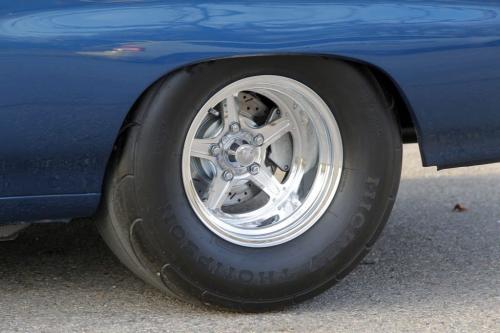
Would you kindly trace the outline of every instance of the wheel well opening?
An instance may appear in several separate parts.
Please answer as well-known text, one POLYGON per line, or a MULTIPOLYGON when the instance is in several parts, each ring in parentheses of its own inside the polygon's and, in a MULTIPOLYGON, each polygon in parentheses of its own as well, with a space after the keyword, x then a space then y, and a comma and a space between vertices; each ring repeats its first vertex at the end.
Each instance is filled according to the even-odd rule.
MULTIPOLYGON (((379 68, 369 63, 364 63, 351 59, 333 56, 307 55, 288 55, 292 57, 320 57, 327 58, 332 61, 342 61, 347 62, 355 66, 361 66, 368 70, 373 74, 390 106, 397 118, 399 122, 403 143, 417 143, 417 131, 410 107, 403 94, 394 81, 389 75, 379 68)), ((187 64, 172 71, 160 77, 148 87, 142 93, 130 109, 123 123, 121 133, 134 124, 134 116, 148 91, 159 82, 181 70, 193 68, 201 64, 209 62, 226 61, 236 61, 252 57, 281 57, 284 55, 270 55, 266 56, 263 55, 259 56, 248 56, 242 57, 213 59, 195 63, 187 64)))

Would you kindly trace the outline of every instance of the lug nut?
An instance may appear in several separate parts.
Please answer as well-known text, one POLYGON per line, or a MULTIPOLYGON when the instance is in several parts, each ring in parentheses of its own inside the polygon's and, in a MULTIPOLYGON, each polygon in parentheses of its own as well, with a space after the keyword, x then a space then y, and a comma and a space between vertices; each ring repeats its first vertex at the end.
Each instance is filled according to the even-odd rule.
POLYGON ((260 171, 260 167, 259 165, 255 163, 248 167, 249 172, 253 175, 257 175, 260 171))
POLYGON ((210 154, 213 156, 218 156, 221 152, 221 147, 218 145, 212 145, 210 148, 210 154))
POLYGON ((262 146, 264 142, 264 138, 263 135, 259 134, 257 135, 253 138, 253 141, 254 145, 258 146, 262 146))
POLYGON ((230 126, 231 133, 232 132, 238 132, 240 130, 240 126, 239 123, 235 123, 237 122, 233 123, 230 126))
POLYGON ((228 170, 227 170, 223 172, 222 176, 224 180, 229 182, 229 181, 233 180, 234 176, 232 172, 228 170))

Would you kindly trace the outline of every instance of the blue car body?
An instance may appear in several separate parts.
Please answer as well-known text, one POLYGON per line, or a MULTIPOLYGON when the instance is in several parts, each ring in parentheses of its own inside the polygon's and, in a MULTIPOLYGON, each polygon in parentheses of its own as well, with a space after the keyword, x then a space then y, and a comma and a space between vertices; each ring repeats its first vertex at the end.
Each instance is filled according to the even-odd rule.
POLYGON ((272 55, 307 55, 346 59, 368 65, 382 72, 394 83, 411 113, 424 163, 428 166, 449 167, 500 161, 500 3, 492 1, 371 1, 363 0, 341 1, 235 1, 72 0, 4 1, 0 5, 0 222, 31 221, 93 215, 99 205, 107 163, 124 119, 145 90, 158 79, 184 66, 220 58, 272 55))

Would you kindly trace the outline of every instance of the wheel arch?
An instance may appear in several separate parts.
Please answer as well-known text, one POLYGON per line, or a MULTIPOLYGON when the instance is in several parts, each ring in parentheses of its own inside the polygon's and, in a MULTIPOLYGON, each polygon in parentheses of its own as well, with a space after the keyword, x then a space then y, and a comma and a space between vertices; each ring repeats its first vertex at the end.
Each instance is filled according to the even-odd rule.
MULTIPOLYGON (((353 58, 349 58, 335 55, 311 54, 268 54, 264 55, 245 55, 230 57, 225 57, 206 59, 201 61, 185 64, 159 76, 158 78, 143 90, 130 109, 126 119, 136 110, 138 104, 148 90, 158 82, 173 74, 184 69, 188 69, 204 63, 224 61, 237 61, 250 58, 265 57, 271 58, 276 57, 288 57, 321 58, 333 61, 341 61, 349 63, 357 67, 369 70, 374 76, 382 91, 387 99, 400 122, 402 136, 405 143, 413 143, 418 142, 419 132, 418 120, 404 92, 394 78, 386 71, 380 67, 368 62, 353 58)), ((124 124, 128 123, 125 120, 124 124)))
MULTIPOLYGON (((201 64, 225 61, 239 61, 244 59, 266 57, 270 58, 279 57, 301 57, 308 58, 327 59, 331 61, 342 61, 366 70, 372 74, 399 122, 402 139, 404 143, 418 143, 419 131, 418 122, 409 102, 404 93, 392 76, 381 68, 373 64, 358 59, 343 57, 335 55, 313 54, 268 54, 262 55, 244 55, 238 56, 213 58, 185 64, 177 67, 166 73, 159 75, 157 79, 149 84, 139 95, 127 113, 117 137, 112 154, 106 168, 106 174, 109 171, 111 159, 120 151, 120 140, 127 128, 134 125, 132 120, 136 111, 148 92, 158 83, 180 71, 193 68, 201 64)), ((421 158, 425 159, 423 153, 421 158)))

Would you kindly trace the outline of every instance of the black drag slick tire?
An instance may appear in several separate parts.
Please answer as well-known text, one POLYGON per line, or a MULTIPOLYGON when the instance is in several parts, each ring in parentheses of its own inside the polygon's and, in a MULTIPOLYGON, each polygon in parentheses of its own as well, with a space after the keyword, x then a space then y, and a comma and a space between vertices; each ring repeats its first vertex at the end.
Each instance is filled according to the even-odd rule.
POLYGON ((308 299, 332 286, 349 273, 371 248, 387 220, 393 205, 400 180, 402 152, 401 137, 397 120, 376 80, 368 70, 345 62, 322 58, 296 57, 257 57, 242 59, 231 59, 204 63, 179 70, 156 83, 142 98, 125 123, 108 171, 104 200, 98 221, 98 227, 106 242, 123 263, 142 279, 175 297, 192 302, 201 302, 238 310, 259 311, 282 307, 308 299), (278 75, 294 79, 306 85, 320 95, 333 112, 341 133, 344 153, 343 169, 338 190, 326 213, 304 234, 284 244, 261 248, 244 247, 226 241, 212 233, 196 216, 186 197, 183 185, 181 162, 185 136, 196 114, 211 96, 229 84, 243 78, 257 75, 278 75))

